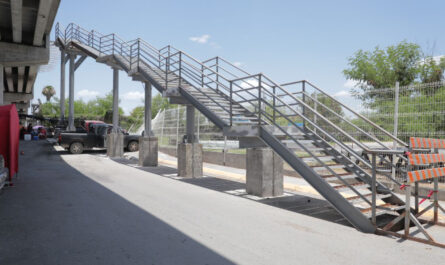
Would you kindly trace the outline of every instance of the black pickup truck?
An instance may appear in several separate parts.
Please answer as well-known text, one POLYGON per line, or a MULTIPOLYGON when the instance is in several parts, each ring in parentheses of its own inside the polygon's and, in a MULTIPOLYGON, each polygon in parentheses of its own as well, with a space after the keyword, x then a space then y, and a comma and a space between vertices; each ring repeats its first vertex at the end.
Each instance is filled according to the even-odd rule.
MULTIPOLYGON (((61 132, 58 137, 58 141, 59 145, 68 150, 73 154, 79 154, 88 149, 99 148, 106 148, 106 138, 113 128, 112 125, 106 124, 91 124, 88 132, 83 133, 75 132, 61 132)), ((119 127, 120 132, 124 134, 124 148, 131 152, 137 151, 139 148, 139 135, 130 135, 127 133, 123 133, 119 127)))

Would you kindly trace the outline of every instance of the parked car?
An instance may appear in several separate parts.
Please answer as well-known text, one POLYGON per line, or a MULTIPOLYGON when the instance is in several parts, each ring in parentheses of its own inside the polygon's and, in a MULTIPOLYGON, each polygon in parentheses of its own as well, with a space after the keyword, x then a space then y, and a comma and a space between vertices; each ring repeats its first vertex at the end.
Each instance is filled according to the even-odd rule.
MULTIPOLYGON (((89 127, 88 132, 84 133, 70 132, 60 132, 58 140, 59 145, 68 150, 73 154, 79 154, 86 150, 96 148, 106 148, 106 138, 112 130, 114 126, 107 124, 90 124, 89 127)), ((128 133, 124 133, 121 128, 118 128, 119 132, 124 134, 124 148, 131 152, 137 151, 139 148, 139 135, 129 135, 128 133)))

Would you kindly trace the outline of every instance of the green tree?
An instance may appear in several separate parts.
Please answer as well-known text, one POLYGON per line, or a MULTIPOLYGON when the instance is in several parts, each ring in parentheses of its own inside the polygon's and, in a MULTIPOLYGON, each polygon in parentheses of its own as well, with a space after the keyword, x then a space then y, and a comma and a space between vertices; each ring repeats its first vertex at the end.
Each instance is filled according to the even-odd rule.
POLYGON ((160 110, 172 108, 176 107, 176 105, 172 104, 169 103, 168 98, 164 98, 161 94, 157 94, 152 100, 152 119, 155 117, 160 110))
POLYGON ((370 89, 378 88, 393 87, 397 80, 402 86, 412 84, 418 75, 419 69, 419 62, 421 58, 421 50, 419 45, 404 41, 399 44, 382 49, 377 47, 372 51, 367 51, 359 50, 352 57, 348 58, 349 68, 343 71, 346 78, 357 81, 359 89, 366 91, 370 89))
POLYGON ((426 57, 420 64, 419 68, 421 82, 424 83, 436 82, 444 80, 445 62, 445 57, 441 57, 439 61, 438 62, 432 57, 426 57))

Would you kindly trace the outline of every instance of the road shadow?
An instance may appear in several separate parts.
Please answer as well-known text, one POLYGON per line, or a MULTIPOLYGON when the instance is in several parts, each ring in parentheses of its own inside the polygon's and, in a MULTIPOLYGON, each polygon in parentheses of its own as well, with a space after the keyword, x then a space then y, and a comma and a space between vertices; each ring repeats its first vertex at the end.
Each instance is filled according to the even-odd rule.
POLYGON ((204 264, 234 264, 233 262, 146 211, 89 178, 65 162, 61 156, 64 152, 55 151, 52 146, 42 142, 20 142, 20 149, 26 153, 20 156, 20 178, 14 180, 15 186, 4 190, 0 197, 0 264, 62 264, 66 265, 75 264, 204 264))
POLYGON ((324 200, 310 196, 287 192, 283 196, 272 198, 262 198, 249 195, 245 192, 246 188, 245 183, 220 178, 212 176, 208 176, 201 178, 181 178, 177 176, 177 169, 172 167, 165 166, 151 167, 137 167, 137 159, 130 159, 123 158, 119 159, 113 159, 117 162, 137 168, 137 169, 152 173, 166 177, 177 179, 179 181, 204 188, 252 200, 275 207, 302 214, 327 221, 351 227, 353 226, 347 220, 332 207, 330 203, 324 200))

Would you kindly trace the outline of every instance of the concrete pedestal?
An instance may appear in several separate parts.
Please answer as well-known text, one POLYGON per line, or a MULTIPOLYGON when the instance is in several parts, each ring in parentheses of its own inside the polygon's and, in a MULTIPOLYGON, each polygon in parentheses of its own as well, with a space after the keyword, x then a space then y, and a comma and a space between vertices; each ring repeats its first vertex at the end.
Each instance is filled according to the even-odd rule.
POLYGON ((140 137, 139 140, 139 166, 157 166, 158 164, 158 138, 156 137, 140 137))
POLYGON ((195 178, 203 176, 203 162, 202 156, 203 152, 202 145, 198 143, 180 143, 178 146, 177 156, 178 158, 178 176, 189 178, 195 178))
POLYGON ((283 194, 283 160, 270 148, 248 148, 246 154, 246 192, 253 195, 263 197, 268 197, 279 196, 283 194))
POLYGON ((122 157, 124 153, 124 135, 120 133, 111 133, 107 135, 106 142, 107 152, 107 156, 112 157, 122 157))

